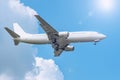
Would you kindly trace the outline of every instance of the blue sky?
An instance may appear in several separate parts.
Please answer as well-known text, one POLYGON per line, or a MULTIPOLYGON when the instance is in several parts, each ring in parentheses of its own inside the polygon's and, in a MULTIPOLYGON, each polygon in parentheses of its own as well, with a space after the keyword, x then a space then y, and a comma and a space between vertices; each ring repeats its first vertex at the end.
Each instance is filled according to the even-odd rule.
POLYGON ((48 79, 54 80, 52 79, 59 80, 63 80, 62 78, 64 75, 64 80, 120 80, 120 41, 120 36, 119 38, 120 30, 120 14, 120 1, 118 0, 62 0, 58 1, 38 0, 1 0, 0 3, 2 3, 0 6, 0 18, 1 16, 0 23, 0 29, 0 34, 1 38, 0 39, 0 44, 3 46, 0 46, 0 66, 1 64, 0 71, 0 80, 34 80, 50 80, 48 79), (11 37, 3 30, 5 25, 12 29, 12 23, 17 22, 19 23, 26 32, 35 33, 44 33, 44 31, 39 26, 36 21, 37 21, 31 14, 35 13, 35 11, 42 17, 57 30, 60 31, 96 31, 104 34, 107 35, 107 38, 97 44, 96 46, 91 43, 81 43, 71 44, 75 47, 75 51, 71 52, 63 52, 61 56, 59 57, 54 57, 53 50, 50 45, 34 45, 32 46, 28 44, 20 44, 20 45, 16 47, 13 45, 11 37), (34 74, 36 70, 40 71, 40 75, 34 76, 37 74, 34 74), (27 74, 27 78, 32 78, 30 79, 23 79, 25 78, 27 74), (29 26, 29 28, 27 27, 25 26, 29 26), (36 54, 37 52, 37 56, 35 56, 36 54), (35 55, 32 54, 35 53, 35 55), (35 64, 37 65, 32 65, 35 64))
MULTIPOLYGON (((95 46, 91 43, 85 43, 71 44, 75 46, 75 51, 71 52, 63 52, 63 54, 59 57, 55 58, 54 56, 53 58, 53 51, 50 45, 40 45, 34 46, 39 49, 38 52, 38 56, 43 57, 47 59, 53 59, 57 65, 58 65, 64 76, 64 80, 120 80, 120 41, 120 36, 119 38, 120 30, 120 14, 120 8, 119 4, 120 4, 119 0, 114 0, 115 4, 113 10, 111 10, 107 12, 107 10, 99 10, 95 4, 98 4, 93 0, 61 0, 57 1, 43 0, 21 0, 25 5, 29 6, 35 10, 41 16, 58 31, 81 31, 85 30, 96 31, 103 33, 107 35, 106 39, 100 42, 95 46)), ((44 32, 42 29, 38 28, 40 33, 44 32)), ((35 25, 34 28, 36 28, 35 25)))

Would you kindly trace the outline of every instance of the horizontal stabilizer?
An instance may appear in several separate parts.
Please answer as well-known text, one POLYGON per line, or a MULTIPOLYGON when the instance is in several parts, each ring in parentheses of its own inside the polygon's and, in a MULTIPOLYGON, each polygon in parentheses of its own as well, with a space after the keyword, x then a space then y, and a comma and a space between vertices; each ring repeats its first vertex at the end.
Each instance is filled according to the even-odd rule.
POLYGON ((16 38, 21 37, 13 31, 6 27, 5 26, 5 30, 14 38, 16 38))
POLYGON ((14 44, 17 45, 19 44, 19 40, 15 40, 20 37, 18 34, 6 27, 5 26, 5 30, 14 38, 14 44))

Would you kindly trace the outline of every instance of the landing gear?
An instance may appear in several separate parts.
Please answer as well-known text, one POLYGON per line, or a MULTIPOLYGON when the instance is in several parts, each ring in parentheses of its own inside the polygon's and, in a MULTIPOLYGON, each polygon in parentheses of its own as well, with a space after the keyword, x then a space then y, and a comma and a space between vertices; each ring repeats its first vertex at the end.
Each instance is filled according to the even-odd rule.
POLYGON ((94 41, 94 46, 95 44, 96 46, 97 42, 101 41, 99 39, 94 41))
POLYGON ((60 50, 59 49, 59 44, 55 44, 54 46, 56 51, 60 50))
POLYGON ((58 44, 56 39, 52 39, 52 46, 57 52, 59 49, 59 44, 58 44))
POLYGON ((56 43, 56 39, 52 39, 52 43, 56 43))

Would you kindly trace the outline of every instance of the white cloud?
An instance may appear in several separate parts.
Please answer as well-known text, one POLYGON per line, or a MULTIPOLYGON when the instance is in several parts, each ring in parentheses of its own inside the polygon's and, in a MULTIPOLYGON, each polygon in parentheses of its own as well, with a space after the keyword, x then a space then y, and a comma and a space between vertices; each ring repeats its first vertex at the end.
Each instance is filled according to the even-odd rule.
POLYGON ((46 60, 42 58, 36 57, 35 60, 36 62, 34 66, 36 67, 32 70, 32 71, 27 73, 25 78, 27 79, 25 80, 63 80, 63 76, 58 67, 54 62, 52 59, 46 60))
POLYGON ((12 77, 7 75, 8 74, 1 74, 0 76, 0 80, 13 80, 13 78, 12 77))
MULTIPOLYGON (((33 58, 34 49, 30 46, 25 45, 21 44, 18 46, 14 46, 12 39, 9 35, 4 29, 5 26, 12 28, 12 24, 15 22, 21 23, 19 24, 21 25, 22 23, 22 26, 25 30, 34 32, 36 31, 37 33, 37 29, 32 29, 33 26, 37 26, 35 22, 35 19, 33 18, 28 18, 32 15, 29 15, 30 12, 26 11, 26 14, 28 14, 28 16, 26 16, 22 14, 18 14, 13 11, 18 11, 15 8, 14 10, 10 8, 10 1, 13 1, 18 2, 18 0, 1 0, 0 9, 0 37, 1 35, 0 42, 0 74, 2 74, 6 72, 7 72, 6 75, 9 72, 13 75, 15 76, 15 80, 21 80, 26 73, 28 71, 32 69, 33 67, 32 63, 34 62, 34 56, 33 58), (25 27, 28 26, 29 26, 29 28, 25 27), (27 20, 27 24, 26 22, 27 20)), ((20 10, 22 10, 25 8, 20 8, 20 10)))
POLYGON ((32 17, 34 14, 37 14, 36 11, 35 11, 29 7, 28 6, 24 6, 24 4, 22 2, 21 4, 19 0, 14 1, 16 0, 9 0, 9 5, 11 9, 12 10, 17 13, 20 14, 24 15, 28 15, 32 17))
MULTIPOLYGON (((25 75, 29 72, 30 73, 35 75, 30 78, 35 77, 37 77, 36 78, 40 76, 44 78, 43 72, 39 69, 37 69, 37 65, 32 65, 37 61, 39 62, 39 61, 38 57, 37 60, 36 59, 34 54, 36 53, 36 48, 35 50, 32 46, 25 44, 21 44, 18 46, 14 46, 13 42, 11 38, 8 33, 4 30, 5 25, 6 26, 12 29, 12 25, 14 22, 18 22, 22 27, 25 31, 32 33, 37 33, 37 27, 38 25, 36 20, 33 15, 36 14, 36 11, 35 11, 29 7, 26 6, 22 3, 20 3, 20 0, 0 0, 0 38, 1 36, 0 41, 0 80, 24 80, 25 75), (37 71, 41 74, 37 74, 31 73, 35 71, 34 70, 35 70, 39 70, 37 71), (32 68, 36 68, 34 69, 32 68), (32 69, 33 71, 31 71, 32 69)), ((49 73, 53 75, 53 78, 57 80, 59 78, 54 77, 54 76, 61 77, 62 73, 58 73, 60 72, 58 68, 54 63, 54 61, 52 64, 52 60, 44 60, 44 59, 41 61, 45 62, 49 61, 46 64, 46 65, 51 63, 51 66, 53 65, 52 70, 53 71, 49 70, 51 71, 49 73), (56 75, 55 75, 54 74, 58 74, 56 75), (57 68, 57 72, 56 70, 57 68)), ((39 68, 43 68, 42 66, 45 65, 45 63, 42 64, 44 65, 38 65, 39 68)), ((52 75, 51 76, 47 76, 47 78, 51 77, 52 75)), ((52 68, 50 66, 50 69, 52 68)), ((44 68, 44 72, 45 72, 45 70, 44 68)), ((46 69, 47 70, 46 73, 48 70, 46 69)))

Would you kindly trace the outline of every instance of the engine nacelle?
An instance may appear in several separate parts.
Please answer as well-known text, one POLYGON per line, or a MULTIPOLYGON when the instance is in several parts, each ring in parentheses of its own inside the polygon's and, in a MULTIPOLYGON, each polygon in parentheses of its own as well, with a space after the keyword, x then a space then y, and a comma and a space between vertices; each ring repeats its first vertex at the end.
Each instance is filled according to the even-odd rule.
POLYGON ((68 38, 67 37, 69 36, 69 32, 59 32, 59 36, 62 37, 68 38))
POLYGON ((74 51, 74 46, 68 46, 63 50, 68 51, 74 51))

